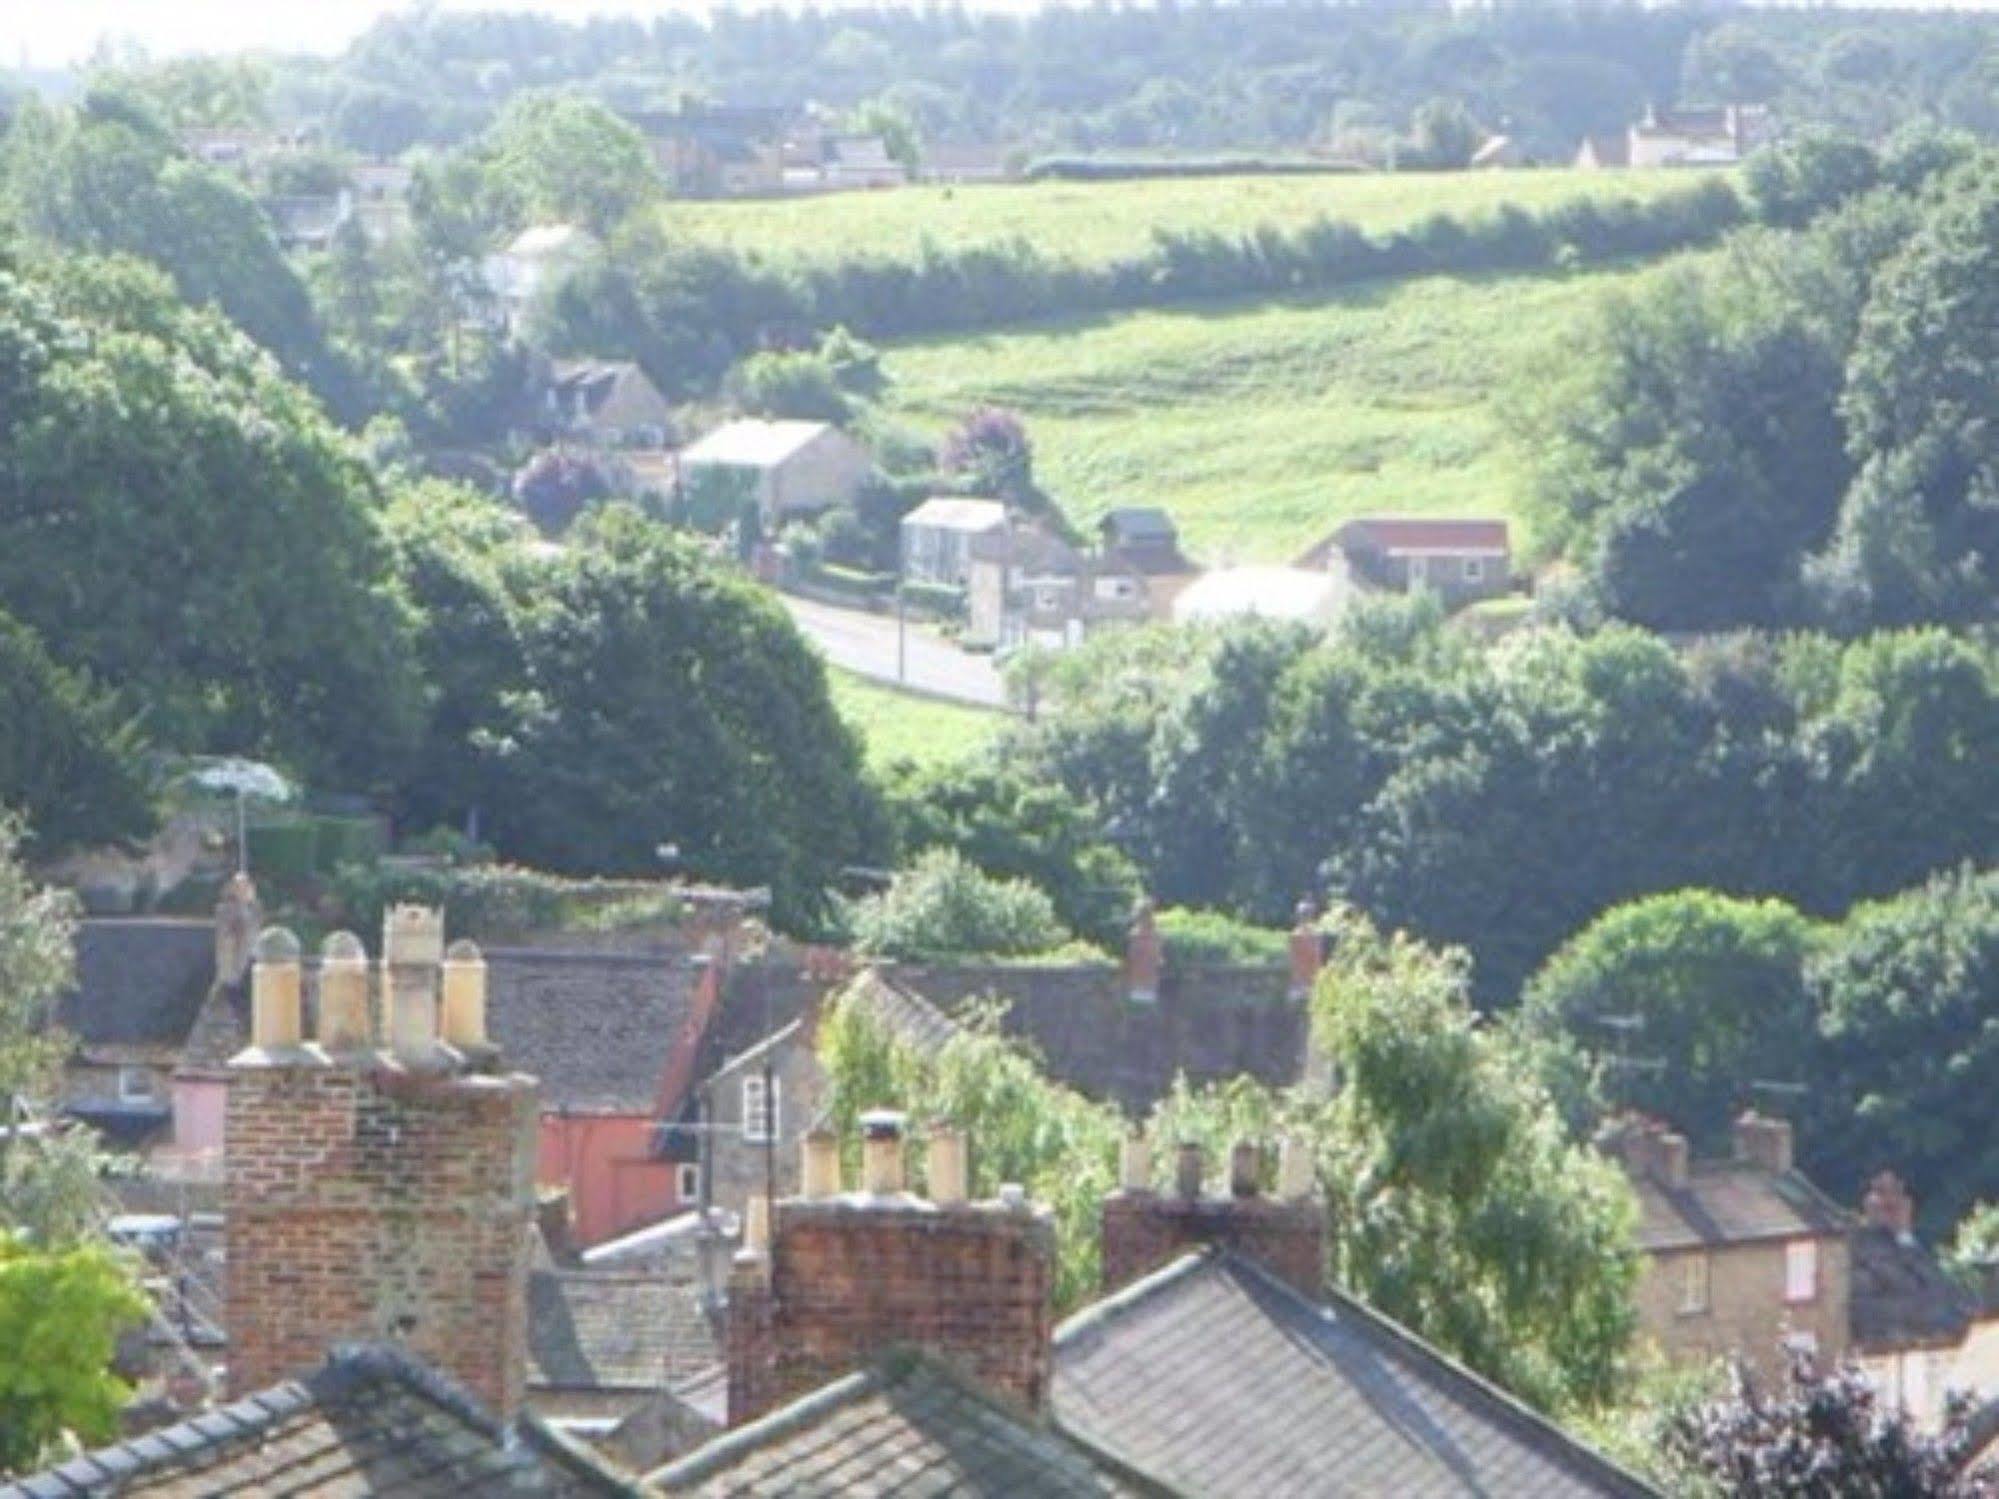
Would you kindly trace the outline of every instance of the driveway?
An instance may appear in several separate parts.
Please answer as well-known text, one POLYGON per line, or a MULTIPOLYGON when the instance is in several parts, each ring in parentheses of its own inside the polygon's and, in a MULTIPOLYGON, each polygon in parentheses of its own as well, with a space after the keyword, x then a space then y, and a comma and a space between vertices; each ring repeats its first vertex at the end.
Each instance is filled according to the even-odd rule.
POLYGON ((838 607, 785 594, 779 595, 797 625, 817 645, 829 664, 878 682, 992 709, 1008 706, 1003 680, 989 657, 968 652, 913 622, 907 626, 905 639, 899 647, 899 627, 895 616, 838 607))

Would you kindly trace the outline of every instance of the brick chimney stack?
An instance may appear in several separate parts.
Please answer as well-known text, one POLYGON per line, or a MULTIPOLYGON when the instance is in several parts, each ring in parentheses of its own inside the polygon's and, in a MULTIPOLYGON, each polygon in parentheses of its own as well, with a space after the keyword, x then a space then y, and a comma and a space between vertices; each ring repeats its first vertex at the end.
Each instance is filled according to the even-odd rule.
POLYGON ((996 1201, 966 1201, 965 1143, 961 1134, 939 1128, 930 1139, 931 1200, 903 1187, 903 1119, 883 1110, 865 1116, 863 1192, 842 1192, 836 1140, 817 1131, 802 1142, 804 1196, 782 1199, 768 1208, 767 1244, 750 1235, 731 1272, 726 1340, 729 1425, 735 1426, 861 1365, 892 1346, 915 1346, 955 1364, 976 1380, 1033 1408, 1045 1407, 1050 1381, 1054 1247, 1052 1217, 1013 1188, 996 1201))
POLYGON ((218 896, 215 912, 215 982, 222 987, 236 989, 247 979, 254 944, 262 925, 262 912, 255 886, 247 874, 239 871, 226 882, 218 896))
POLYGON ((1758 1165, 1773 1173, 1782 1174, 1794 1169, 1793 1130, 1789 1121, 1760 1114, 1753 1109, 1745 1111, 1735 1122, 1733 1131, 1735 1152, 1738 1159, 1758 1165))
POLYGON ((1204 1161, 1200 1146, 1183 1142, 1176 1153, 1174 1195, 1158 1195, 1145 1181, 1150 1154, 1142 1140, 1127 1141, 1122 1160, 1120 1189, 1105 1199, 1101 1213, 1102 1287, 1109 1294, 1168 1262, 1194 1246, 1210 1244, 1234 1249, 1315 1300, 1323 1292, 1326 1230, 1324 1204, 1314 1194, 1310 1161, 1299 1142, 1284 1143, 1279 1170, 1280 1196, 1270 1197, 1260 1191, 1264 1152, 1253 1142, 1239 1142, 1230 1154, 1228 1197, 1203 1196, 1204 1161))
POLYGON ((1907 1239, 1913 1237, 1913 1201, 1904 1184, 1894 1172, 1884 1170, 1873 1177, 1863 1199, 1862 1210, 1866 1222, 1871 1226, 1888 1230, 1898 1238, 1907 1239))
POLYGON ((367 954, 352 934, 335 933, 322 948, 315 1021, 308 1034, 302 965, 297 939, 277 928, 259 937, 252 974, 253 1044, 231 1061, 226 1124, 226 1308, 232 1394, 243 1395, 318 1366, 336 1342, 395 1341, 457 1380, 501 1416, 511 1415, 523 1397, 527 1284, 538 1095, 533 1079, 504 1072, 483 1040, 483 964, 470 944, 455 945, 450 973, 458 1048, 441 1045, 437 1030, 442 928, 434 914, 400 907, 388 920, 380 997, 371 994, 367 954))
POLYGON ((1317 924, 1317 913, 1310 900, 1301 900, 1295 909, 1294 924, 1288 940, 1290 973, 1289 996, 1295 1001, 1308 1000, 1315 986, 1324 961, 1324 938, 1317 924))
POLYGON ((1148 897, 1139 901, 1127 934, 1125 973, 1127 996, 1132 1002, 1150 1004, 1157 1001, 1164 968, 1163 940, 1158 932, 1154 902, 1148 897))

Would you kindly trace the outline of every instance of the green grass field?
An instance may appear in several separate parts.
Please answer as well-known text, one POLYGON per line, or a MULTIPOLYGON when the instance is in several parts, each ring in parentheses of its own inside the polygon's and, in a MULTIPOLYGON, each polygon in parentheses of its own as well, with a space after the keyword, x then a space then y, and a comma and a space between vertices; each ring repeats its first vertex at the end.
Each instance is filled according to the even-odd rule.
POLYGON ((1648 270, 1631 267, 1583 273, 1424 278, 1375 284, 1324 297, 1116 315, 893 347, 886 357, 891 413, 933 431, 977 404, 996 403, 1022 412, 1035 445, 1037 478, 1076 520, 1086 523, 1112 505, 1160 504, 1173 513, 1194 555, 1207 562, 1287 560, 1346 517, 1368 512, 1516 513, 1529 457, 1512 434, 1509 412, 1608 288, 1630 285, 1648 270))
POLYGON ((1689 185, 1686 174, 1667 172, 1597 172, 1551 169, 1534 171, 1229 177, 1084 184, 1051 182, 953 188, 929 187, 757 201, 675 201, 661 210, 670 226, 692 238, 775 259, 836 259, 858 254, 889 258, 911 258, 928 242, 947 250, 1024 238, 1055 258, 1092 265, 1144 251, 1154 228, 1244 231, 1266 224, 1293 228, 1330 215, 1376 231, 1404 226, 1435 212, 1468 215, 1507 204, 1531 210, 1584 195, 1647 198, 1689 185))
POLYGON ((869 764, 878 770, 901 758, 924 764, 951 762, 981 749, 1008 721, 1004 714, 905 693, 836 669, 829 669, 828 675, 836 710, 863 738, 869 764))

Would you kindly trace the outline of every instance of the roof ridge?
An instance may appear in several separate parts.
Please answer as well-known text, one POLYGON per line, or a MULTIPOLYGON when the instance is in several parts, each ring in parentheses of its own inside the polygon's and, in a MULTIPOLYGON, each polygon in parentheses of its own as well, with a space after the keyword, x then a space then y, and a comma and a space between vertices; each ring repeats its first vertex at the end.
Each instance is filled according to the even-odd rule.
POLYGON ((1112 1293, 1100 1297, 1072 1314, 1054 1329, 1051 1343, 1058 1351, 1066 1341, 1098 1329, 1219 1258, 1223 1252, 1211 1245, 1188 1251, 1112 1293))
POLYGON ((61 1483, 81 1493, 101 1492, 107 1483, 123 1483, 142 1473, 185 1462, 190 1452, 244 1440, 312 1405, 314 1395, 304 1382, 294 1379, 119 1442, 98 1447, 37 1474, 26 1475, 0 1489, 0 1499, 48 1499, 54 1492, 46 1483, 61 1483), (30 1480, 47 1480, 30 1489, 30 1480), (215 1429, 226 1422, 228 1430, 215 1429))
POLYGON ((836 1379, 776 1409, 731 1430, 698 1449, 644 1475, 646 1484, 666 1487, 704 1478, 773 1438, 803 1430, 847 1404, 888 1386, 879 1362, 836 1379))
POLYGON ((1228 1249, 1216 1251, 1224 1269, 1249 1277, 1264 1288, 1320 1316, 1334 1309, 1355 1316, 1409 1351, 1431 1360, 1452 1378, 1494 1402, 1511 1418, 1557 1439, 1567 1452, 1598 1468, 1630 1487, 1634 1494, 1655 1495, 1658 1491, 1643 1479, 1582 1440, 1549 1417, 1396 1320, 1335 1285, 1324 1286, 1325 1302, 1316 1302, 1247 1256, 1228 1249))

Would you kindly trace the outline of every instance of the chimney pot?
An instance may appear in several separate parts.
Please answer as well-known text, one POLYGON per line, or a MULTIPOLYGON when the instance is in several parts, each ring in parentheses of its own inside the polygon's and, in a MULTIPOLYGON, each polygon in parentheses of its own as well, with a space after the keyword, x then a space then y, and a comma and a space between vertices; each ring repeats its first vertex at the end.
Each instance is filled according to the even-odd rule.
POLYGON ((1125 972, 1128 998, 1134 1002, 1151 1004, 1157 1001, 1163 969, 1163 944, 1158 931, 1154 902, 1148 897, 1138 902, 1127 936, 1125 972))
POLYGON ((1255 1197, 1260 1190, 1259 1181, 1261 1162, 1261 1151, 1254 1142, 1245 1140, 1236 1143, 1232 1148, 1230 1158, 1230 1195, 1237 1198, 1255 1197))
POLYGON ((265 1049, 297 1048, 302 1041, 302 972, 299 941, 288 929, 270 926, 257 939, 252 977, 252 1045, 265 1049))
POLYGON ((1192 1200, 1200 1197, 1204 1172, 1203 1151, 1197 1142, 1183 1142, 1178 1146, 1176 1158, 1175 1183, 1177 1195, 1184 1199, 1192 1200))
POLYGON ((477 945, 469 939, 459 939, 449 946, 442 965, 442 1027, 444 1038, 452 1046, 464 1049, 485 1047, 488 1043, 486 1024, 488 968, 477 945))
POLYGON ((940 1206, 957 1206, 966 1202, 968 1195, 967 1139, 962 1131, 946 1126, 933 1128, 928 1145, 928 1174, 931 1199, 940 1206))
POLYGON ((1290 995, 1295 1001, 1309 997, 1316 983, 1323 961, 1323 937, 1317 926, 1317 914, 1310 900, 1301 900, 1295 909, 1294 924, 1288 940, 1290 971, 1290 995))
POLYGON ((370 978, 366 954, 357 936, 345 931, 332 933, 321 946, 317 1037, 329 1052, 365 1049, 372 1044, 372 1024, 370 1012, 370 978))
POLYGON ((1675 1189, 1684 1189, 1688 1182, 1690 1147, 1686 1137, 1676 1132, 1665 1132, 1658 1135, 1655 1141, 1654 1167, 1660 1183, 1675 1189))
POLYGON ((770 1201, 766 1195, 754 1194, 746 1201, 743 1223, 742 1254, 759 1258, 768 1256, 771 1236, 770 1201))
POLYGON ((1778 1174, 1789 1172, 1793 1167, 1794 1138, 1791 1123, 1783 1119, 1762 1115, 1752 1109, 1745 1112, 1735 1123, 1734 1138, 1736 1153, 1739 1158, 1778 1174))
POLYGON ((1310 1150, 1304 1141, 1294 1136, 1287 1136, 1281 1142, 1279 1164, 1279 1195, 1286 1200, 1299 1200, 1310 1196, 1313 1188, 1313 1163, 1310 1150))
POLYGON ((1151 1155, 1148 1141, 1142 1132, 1135 1131, 1125 1137, 1120 1146, 1120 1186, 1126 1192, 1141 1192, 1150 1190, 1151 1155))
POLYGON ((837 1137, 830 1131, 814 1130, 807 1133, 801 1141, 801 1194, 808 1199, 822 1199, 837 1195, 841 1189, 841 1169, 837 1137))
POLYGON ((863 1137, 863 1190, 874 1197, 900 1194, 904 1189, 903 1148, 904 1117, 900 1112, 882 1109, 862 1114, 860 1121, 863 1137))
POLYGON ((998 1191, 998 1200, 1003 1207, 1011 1212, 1026 1212, 1031 1206, 1024 1185, 1017 1183, 1006 1183, 1001 1185, 998 1191))
POLYGON ((1911 1237, 1913 1230, 1913 1202, 1904 1184, 1894 1172, 1884 1170, 1873 1177, 1863 1200, 1863 1215, 1871 1226, 1885 1229, 1899 1237, 1911 1237))

